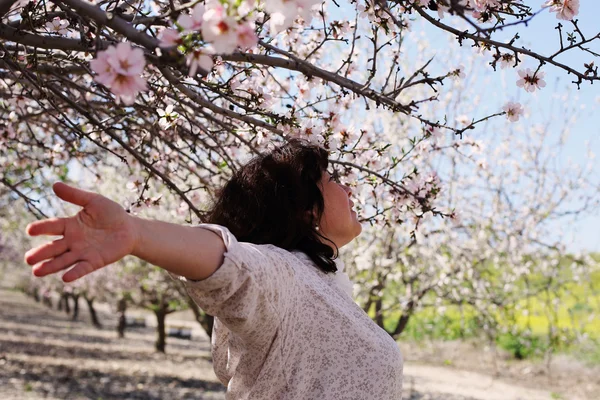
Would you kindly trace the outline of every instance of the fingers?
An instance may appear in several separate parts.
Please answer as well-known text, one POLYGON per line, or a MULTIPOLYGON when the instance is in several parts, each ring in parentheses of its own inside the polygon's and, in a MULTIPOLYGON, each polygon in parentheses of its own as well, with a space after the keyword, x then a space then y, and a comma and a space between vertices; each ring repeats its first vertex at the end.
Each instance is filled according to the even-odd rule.
POLYGON ((84 207, 91 201, 96 194, 92 192, 90 192, 70 186, 62 182, 56 182, 53 186, 53 190, 58 197, 65 201, 84 207))
POLYGON ((62 276, 62 280, 66 283, 68 283, 80 278, 94 271, 95 269, 89 262, 85 261, 81 261, 72 268, 62 276))
POLYGON ((26 228, 26 233, 31 236, 44 235, 52 235, 59 236, 64 235, 66 224, 66 218, 51 218, 43 220, 34 222, 29 224, 26 228))
POLYGON ((69 251, 51 260, 42 262, 38 265, 34 266, 32 270, 35 276, 40 277, 48 275, 59 271, 67 268, 75 263, 79 260, 79 256, 74 252, 69 251))
POLYGON ((54 258, 64 253, 68 250, 68 246, 66 241, 64 238, 53 241, 40 246, 34 249, 32 249, 26 252, 24 258, 25 262, 30 265, 34 265, 42 261, 54 258))

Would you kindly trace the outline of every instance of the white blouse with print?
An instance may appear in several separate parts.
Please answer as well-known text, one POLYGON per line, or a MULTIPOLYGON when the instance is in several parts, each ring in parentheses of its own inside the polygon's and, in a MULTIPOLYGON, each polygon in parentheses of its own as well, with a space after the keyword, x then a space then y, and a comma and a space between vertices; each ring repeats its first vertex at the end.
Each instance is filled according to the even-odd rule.
MULTIPOLYGON (((204 311, 215 317, 212 339, 212 354, 215 373, 222 383, 227 386, 226 399, 361 400, 400 400, 402 395, 402 380, 403 360, 396 342, 368 316, 353 300, 349 293, 350 283, 344 273, 324 274, 305 253, 298 251, 291 252, 272 245, 259 245, 237 241, 226 227, 213 224, 201 224, 197 226, 212 231, 222 236, 226 249, 223 264, 209 277, 200 281, 193 281, 171 274, 176 279, 183 281, 190 296, 204 311)), ((339 269, 343 268, 341 261, 336 260, 339 269)))

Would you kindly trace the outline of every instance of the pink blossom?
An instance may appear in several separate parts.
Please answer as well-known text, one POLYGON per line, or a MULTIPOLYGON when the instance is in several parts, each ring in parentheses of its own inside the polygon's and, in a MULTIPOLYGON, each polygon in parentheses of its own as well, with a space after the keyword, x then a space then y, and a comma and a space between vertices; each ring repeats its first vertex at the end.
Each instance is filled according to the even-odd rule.
POLYGON ((108 48, 109 55, 108 62, 117 74, 128 76, 139 75, 143 72, 146 63, 144 57, 143 50, 139 48, 132 48, 129 42, 121 42, 115 47, 108 48))
POLYGON ((90 61, 90 68, 98 75, 94 78, 97 82, 106 86, 109 87, 115 77, 115 74, 112 67, 108 62, 109 54, 107 50, 105 51, 99 51, 96 58, 90 61))
POLYGON ((443 132, 437 127, 431 126, 427 126, 425 130, 432 139, 435 142, 443 137, 443 132))
POLYGON ((160 47, 169 47, 176 46, 182 43, 182 39, 179 32, 176 29, 169 28, 163 29, 160 33, 158 37, 160 41, 160 47))
POLYGON ((502 108, 506 115, 508 120, 512 122, 514 122, 518 121, 520 116, 523 115, 524 110, 521 105, 521 104, 517 102, 513 103, 514 102, 509 102, 502 108))
POLYGON ((488 8, 498 7, 502 4, 497 0, 473 0, 475 7, 478 11, 484 11, 488 8))
POLYGON ((466 76, 464 72, 464 67, 463 65, 459 65, 458 68, 450 73, 450 76, 457 80, 460 79, 467 77, 466 76))
POLYGON ((199 67, 206 71, 210 71, 213 67, 214 64, 211 56, 212 50, 211 48, 205 48, 201 50, 195 50, 188 54, 186 58, 186 64, 189 68, 188 76, 193 77, 196 75, 198 67, 199 67))
POLYGON ((481 12, 474 10, 471 14, 473 18, 474 18, 481 21, 482 18, 484 14, 481 12))
POLYGON ((60 17, 54 17, 51 22, 46 22, 45 27, 48 31, 53 33, 57 33, 61 35, 64 35, 68 33, 67 27, 69 26, 69 21, 65 20, 61 20, 60 17))
POLYGON ((145 66, 145 61, 143 51, 138 48, 132 48, 130 44, 126 42, 122 42, 115 46, 110 46, 107 50, 98 52, 97 58, 90 62, 90 66, 94 72, 98 74, 95 78, 96 81, 108 87, 115 96, 117 103, 122 102, 127 105, 133 104, 136 95, 147 88, 146 82, 141 76, 145 66))
POLYGON ((323 2, 320 0, 295 0, 296 5, 297 5, 300 16, 305 20, 308 20, 310 16, 315 5, 319 5, 323 2))
POLYGON ((504 69, 509 66, 514 65, 514 57, 512 54, 508 53, 503 53, 505 54, 501 54, 500 59, 500 65, 501 69, 504 69))
POLYGON ((191 33, 200 30, 203 24, 205 11, 205 6, 199 2, 192 10, 191 15, 185 14, 180 15, 177 22, 183 29, 183 34, 191 33))
POLYGON ((249 14, 256 8, 257 4, 257 0, 242 0, 240 5, 237 10, 238 15, 242 17, 246 16, 249 14))
POLYGON ((236 30, 237 38, 237 43, 240 48, 245 49, 251 48, 257 45, 258 42, 258 38, 255 32, 255 27, 254 23, 250 21, 244 24, 237 25, 237 32, 236 30))
POLYGON ((437 12, 440 19, 443 19, 445 15, 444 14, 444 13, 449 11, 449 7, 444 5, 438 4, 437 5, 437 12))
POLYGON ((547 0, 543 5, 543 7, 550 7, 550 12, 557 12, 557 19, 562 20, 572 20, 579 12, 579 7, 580 5, 579 0, 547 0))
POLYGON ((547 85, 543 79, 545 73, 539 70, 536 74, 528 68, 527 69, 518 71, 520 78, 516 83, 518 87, 523 87, 526 91, 533 92, 537 89, 541 89, 547 85))
POLYGON ((272 34, 275 34, 290 27, 294 21, 299 15, 305 20, 309 20, 311 15, 312 9, 316 4, 320 4, 321 0, 265 0, 265 11, 270 14, 270 29, 272 34))
POLYGON ((113 82, 111 86, 111 90, 116 96, 117 103, 121 102, 126 105, 130 105, 134 103, 135 98, 138 93, 147 89, 146 81, 140 76, 127 76, 118 74, 113 82))
POLYGON ((217 52, 226 54, 234 51, 238 43, 237 24, 234 18, 227 15, 226 11, 223 5, 215 1, 210 3, 207 10, 204 14, 203 18, 202 33, 203 39, 212 43, 217 52))

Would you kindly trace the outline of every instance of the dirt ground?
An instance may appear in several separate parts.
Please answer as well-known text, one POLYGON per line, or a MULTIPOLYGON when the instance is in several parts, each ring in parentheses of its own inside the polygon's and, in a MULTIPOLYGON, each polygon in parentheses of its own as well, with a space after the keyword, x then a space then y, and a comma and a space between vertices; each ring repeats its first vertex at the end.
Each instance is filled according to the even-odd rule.
MULTIPOLYGON (((166 324, 187 325, 193 328, 192 340, 168 338, 167 354, 154 353, 153 346, 155 338, 153 327, 130 329, 124 339, 118 339, 115 332, 116 320, 108 308, 99 306, 99 316, 104 325, 103 329, 96 329, 90 324, 87 312, 82 301, 79 321, 71 321, 68 315, 35 302, 21 293, 0 288, 0 399, 224 399, 224 389, 212 371, 209 343, 198 325, 185 313, 170 316, 166 324)), ((550 400, 554 399, 583 400, 599 399, 600 387, 600 370, 558 360, 549 378, 542 366, 531 363, 518 363, 496 356, 495 368, 491 353, 469 344, 439 344, 421 345, 402 343, 401 348, 405 357, 404 400, 550 400)), ((137 315, 147 317, 152 322, 151 316, 138 310, 137 315)))

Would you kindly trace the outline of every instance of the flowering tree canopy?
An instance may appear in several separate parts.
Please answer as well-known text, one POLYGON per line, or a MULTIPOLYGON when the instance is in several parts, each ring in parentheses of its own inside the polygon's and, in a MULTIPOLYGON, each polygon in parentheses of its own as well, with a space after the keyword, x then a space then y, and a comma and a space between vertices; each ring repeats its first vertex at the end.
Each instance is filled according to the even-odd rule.
POLYGON ((181 199, 183 210, 189 210, 189 219, 203 217, 197 198, 212 194, 246 159, 291 136, 301 136, 326 146, 334 155, 331 160, 345 177, 368 178, 375 189, 408 206, 409 215, 395 220, 401 223, 411 216, 447 215, 434 206, 438 185, 418 172, 403 171, 404 153, 385 156, 390 143, 380 140, 375 133, 348 124, 348 115, 363 115, 376 107, 392 111, 399 119, 417 121, 421 131, 414 143, 448 132, 461 136, 484 121, 503 115, 513 122, 522 115, 521 105, 508 100, 505 107, 487 115, 471 115, 465 124, 427 116, 424 110, 443 96, 446 81, 466 78, 463 65, 447 65, 445 70, 436 69, 430 60, 400 65, 399 61, 415 50, 409 36, 418 21, 454 37, 456 46, 468 46, 485 53, 491 68, 514 68, 514 83, 529 92, 545 89, 544 74, 548 68, 570 75, 577 86, 600 80, 594 61, 600 35, 580 27, 575 19, 580 10, 579 0, 548 0, 533 8, 518 0, 421 0, 322 2, 311 0, 207 0, 181 4, 165 1, 119 2, 72 0, 46 2, 1 0, 0 5, 0 132, 2 183, 14 196, 25 200, 32 213, 45 214, 34 193, 49 179, 66 176, 74 161, 92 172, 112 154, 132 178, 130 183, 139 195, 137 204, 160 202, 145 195, 145 184, 151 179, 159 180, 181 199), (548 11, 557 17, 555 51, 547 55, 522 45, 529 21, 548 11), (582 65, 570 61, 577 51, 590 60, 582 65))
MULTIPOLYGON (((598 272, 598 263, 584 255, 569 255, 555 234, 556 223, 598 208, 596 179, 586 167, 555 165, 555 157, 564 146, 563 131, 553 143, 546 127, 521 125, 537 96, 552 97, 546 78, 562 74, 577 89, 600 79, 595 61, 599 53, 600 32, 578 25, 579 0, 535 0, 535 7, 518 0, 422 0, 318 2, 314 0, 213 0, 179 3, 160 0, 135 2, 66 0, 45 2, 0 0, 0 222, 22 233, 9 243, 15 254, 24 254, 23 222, 1 206, 20 203, 38 218, 60 210, 60 204, 40 195, 55 179, 78 179, 80 185, 121 201, 130 212, 174 222, 203 221, 204 207, 227 178, 250 158, 292 137, 302 137, 330 149, 334 177, 351 186, 360 220, 375 225, 354 242, 347 265, 357 285, 356 298, 367 311, 373 306, 377 323, 394 320, 386 329, 396 337, 420 309, 435 308, 437 313, 457 305, 474 308, 489 334, 503 328, 497 318, 510 314, 516 318, 527 308, 522 304, 541 292, 555 293, 598 272), (502 90, 496 110, 483 107, 482 96, 472 82, 483 77, 475 71, 486 70, 486 76, 503 76, 520 95, 518 101, 502 90), (556 19, 543 52, 527 43, 528 24, 541 17, 556 19), (570 272, 558 267, 569 261, 570 272)), ((173 284, 147 266, 124 259, 118 274, 110 272, 77 282, 72 288, 100 299, 117 299, 126 291, 140 304, 160 304, 165 299, 185 303, 173 284)), ((569 125, 576 113, 567 94, 557 117, 569 125)), ((556 296, 548 295, 548 311, 554 311, 556 296)), ((63 287, 58 279, 43 282, 47 286, 63 287)))

